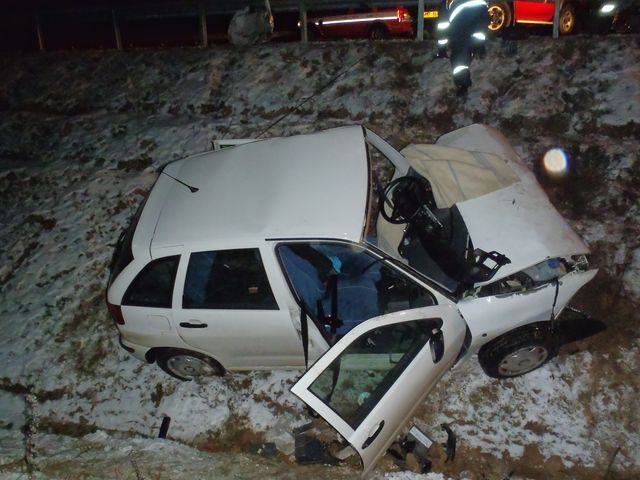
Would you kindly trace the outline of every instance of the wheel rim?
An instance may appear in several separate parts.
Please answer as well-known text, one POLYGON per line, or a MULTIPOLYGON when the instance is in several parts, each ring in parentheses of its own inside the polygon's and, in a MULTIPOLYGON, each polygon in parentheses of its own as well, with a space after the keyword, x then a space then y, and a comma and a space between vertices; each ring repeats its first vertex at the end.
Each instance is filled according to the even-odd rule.
POLYGON ((572 30, 574 23, 574 19, 573 15, 571 11, 568 10, 564 12, 560 21, 560 23, 562 32, 565 33, 569 32, 572 30))
POLYGON ((166 367, 179 377, 190 378, 195 378, 199 377, 212 376, 216 375, 216 369, 204 360, 190 355, 177 355, 168 359, 166 362, 166 367))
POLYGON ((490 19, 488 28, 492 31, 496 31, 500 29, 504 26, 505 20, 505 14, 503 10, 500 6, 494 5, 488 8, 489 17, 490 19))
POLYGON ((545 362, 549 355, 548 351, 544 346, 535 345, 522 348, 504 357, 500 363, 498 369, 498 373, 503 376, 512 376, 521 375, 537 368, 545 362))

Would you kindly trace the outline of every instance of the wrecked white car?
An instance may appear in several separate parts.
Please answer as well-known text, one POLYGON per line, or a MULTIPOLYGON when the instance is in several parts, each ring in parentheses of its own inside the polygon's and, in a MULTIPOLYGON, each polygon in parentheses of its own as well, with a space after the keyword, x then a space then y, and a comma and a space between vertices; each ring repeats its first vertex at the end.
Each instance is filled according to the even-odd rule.
POLYGON ((362 126, 338 128, 314 134, 255 141, 167 164, 128 230, 120 238, 114 255, 107 296, 108 306, 120 332, 121 345, 132 354, 181 379, 223 374, 225 370, 298 368, 313 364, 291 390, 322 416, 359 452, 365 472, 369 471, 437 380, 455 363, 476 353, 486 374, 496 377, 519 376, 546 363, 557 351, 553 323, 573 295, 597 273, 588 264, 588 247, 559 215, 522 161, 498 132, 486 126, 474 125, 444 135, 433 145, 410 145, 399 153, 377 135, 362 126))

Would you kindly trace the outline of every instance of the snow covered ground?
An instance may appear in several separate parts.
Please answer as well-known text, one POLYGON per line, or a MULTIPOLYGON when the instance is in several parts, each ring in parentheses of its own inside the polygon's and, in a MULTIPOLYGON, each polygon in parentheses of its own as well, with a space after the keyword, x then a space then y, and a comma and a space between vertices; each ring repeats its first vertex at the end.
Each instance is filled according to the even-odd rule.
MULTIPOLYGON (((447 60, 433 60, 434 45, 410 42, 265 45, 248 49, 218 48, 117 52, 79 52, 0 56, 0 327, 0 475, 18 479, 24 467, 25 394, 36 395, 39 423, 33 444, 42 478, 136 478, 130 451, 150 478, 194 478, 212 470, 219 477, 262 478, 268 466, 271 477, 352 478, 353 467, 291 467, 292 429, 309 420, 301 403, 288 390, 300 372, 256 372, 196 383, 181 383, 127 355, 117 344, 116 331, 103 305, 108 263, 117 235, 156 178, 156 170, 169 161, 210 149, 212 139, 288 135, 362 122, 400 148, 411 142, 427 143, 457 127, 480 121, 501 129, 534 170, 553 201, 594 250, 593 260, 603 270, 576 301, 610 327, 603 334, 566 346, 560 357, 545 367, 522 378, 500 382, 484 377, 474 361, 447 374, 422 408, 415 421, 441 440, 440 422, 453 422, 460 441, 456 461, 446 464, 435 453, 434 470, 456 478, 516 478, 602 478, 609 468, 610 478, 636 478, 640 473, 640 340, 640 153, 640 36, 581 37, 556 40, 538 37, 516 42, 492 41, 486 58, 471 65, 474 83, 466 103, 455 98, 447 60), (545 150, 561 146, 569 155, 572 171, 561 181, 546 178, 539 165, 545 150), (164 415, 172 417, 169 438, 186 445, 154 440, 164 415), (257 454, 264 442, 276 442, 278 457, 266 459, 257 454)), ((406 478, 384 461, 376 475, 406 478)))

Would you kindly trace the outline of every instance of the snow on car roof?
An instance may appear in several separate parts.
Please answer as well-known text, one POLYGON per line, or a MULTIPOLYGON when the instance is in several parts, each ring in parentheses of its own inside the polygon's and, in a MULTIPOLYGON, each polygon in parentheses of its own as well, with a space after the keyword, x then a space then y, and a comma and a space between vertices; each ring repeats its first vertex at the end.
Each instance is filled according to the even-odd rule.
POLYGON ((254 247, 268 238, 336 238, 360 241, 365 219, 368 183, 368 170, 366 148, 362 126, 354 126, 333 129, 314 134, 264 140, 191 157, 168 165, 164 172, 200 190, 193 193, 185 186, 165 175, 161 175, 156 186, 167 193, 160 195, 153 192, 152 197, 159 198, 162 205, 151 245, 152 249, 181 245, 190 250, 254 247))

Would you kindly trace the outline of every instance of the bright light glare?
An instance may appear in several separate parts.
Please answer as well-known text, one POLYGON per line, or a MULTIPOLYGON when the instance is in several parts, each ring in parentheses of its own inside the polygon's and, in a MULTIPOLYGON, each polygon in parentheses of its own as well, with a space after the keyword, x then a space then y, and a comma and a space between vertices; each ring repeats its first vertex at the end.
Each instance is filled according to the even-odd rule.
POLYGON ((615 8, 615 4, 607 3, 608 4, 604 4, 601 8, 601 12, 604 13, 608 13, 612 12, 615 8))
POLYGON ((546 171, 549 175, 556 177, 562 177, 568 172, 569 166, 569 160, 565 152, 562 149, 556 148, 546 152, 543 159, 543 164, 546 171))

